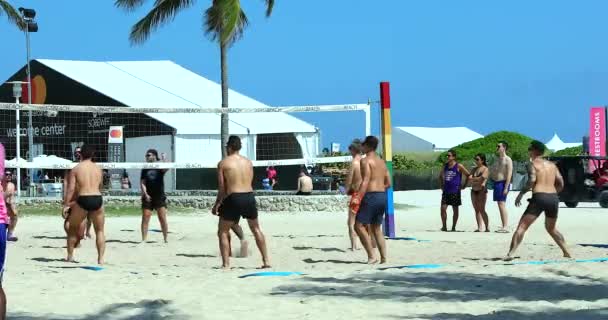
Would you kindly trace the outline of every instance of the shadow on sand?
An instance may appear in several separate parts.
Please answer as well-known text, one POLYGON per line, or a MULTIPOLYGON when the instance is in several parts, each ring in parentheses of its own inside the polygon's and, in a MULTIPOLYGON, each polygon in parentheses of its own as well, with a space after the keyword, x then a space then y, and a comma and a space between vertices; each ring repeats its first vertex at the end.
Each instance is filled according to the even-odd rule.
MULTIPOLYGON (((563 277, 559 278, 523 278, 511 276, 490 275, 461 272, 384 272, 380 271, 369 274, 356 274, 345 278, 325 277, 304 277, 296 280, 291 284, 274 287, 270 294, 274 296, 320 297, 324 300, 333 297, 339 297, 369 301, 380 300, 408 303, 415 303, 419 301, 434 301, 438 304, 455 301, 460 302, 479 301, 493 303, 498 299, 515 300, 525 302, 547 301, 553 303, 569 300, 591 303, 608 298, 608 284, 605 279, 575 276, 558 270, 550 269, 546 271, 563 277), (573 282, 574 278, 582 282, 573 282)), ((431 314, 413 315, 396 319, 482 319, 536 319, 535 314, 522 306, 521 310, 475 316, 467 314, 431 314)), ((573 311, 548 309, 547 319, 608 319, 608 307, 596 310, 583 310, 579 316, 573 311)))
POLYGON ((185 320, 191 318, 182 314, 175 308, 171 305, 171 301, 161 300, 143 300, 137 303, 123 303, 111 304, 94 314, 75 316, 41 315, 26 313, 8 313, 6 318, 14 320, 69 320, 73 319, 94 320, 110 319, 129 320, 167 319, 172 319, 185 320))
POLYGON ((321 248, 306 246, 293 246, 295 247, 291 247, 295 250, 301 251, 302 250, 320 250, 324 252, 336 252, 345 253, 346 251, 342 249, 336 248, 335 247, 321 248))
POLYGON ((214 255, 202 254, 190 254, 180 253, 175 255, 181 257, 194 258, 216 258, 218 257, 214 255))
POLYGON ((479 315, 452 313, 439 313, 431 315, 415 316, 395 316, 391 315, 386 317, 392 319, 431 319, 454 320, 496 320, 519 319, 550 320, 601 320, 608 319, 608 308, 588 309, 574 311, 555 308, 548 308, 538 312, 533 312, 522 310, 500 310, 492 313, 479 315))

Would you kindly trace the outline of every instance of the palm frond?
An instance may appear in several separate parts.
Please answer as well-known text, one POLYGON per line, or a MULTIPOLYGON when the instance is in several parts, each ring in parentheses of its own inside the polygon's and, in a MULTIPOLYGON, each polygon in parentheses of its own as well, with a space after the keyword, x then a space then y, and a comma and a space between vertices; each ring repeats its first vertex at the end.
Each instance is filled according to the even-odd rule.
POLYGON ((126 11, 130 12, 135 10, 139 8, 143 5, 146 0, 115 0, 114 5, 118 8, 123 9, 126 11))
POLYGON ((205 33, 213 40, 219 40, 220 44, 227 45, 231 45, 243 35, 244 30, 248 24, 248 19, 240 5, 240 0, 214 0, 212 6, 206 10, 205 17, 205 33))
POLYGON ((10 22, 15 25, 21 30, 25 30, 26 26, 26 25, 22 18, 15 8, 5 0, 0 0, 0 17, 3 13, 6 14, 9 21, 10 22))
POLYGON ((274 0, 265 0, 266 6, 266 16, 269 17, 271 16, 274 6, 274 0))
POLYGON ((154 30, 173 19, 178 12, 191 6, 194 4, 194 0, 156 0, 153 9, 143 18, 134 25, 130 34, 130 41, 135 44, 142 43, 147 40, 153 30, 154 30))

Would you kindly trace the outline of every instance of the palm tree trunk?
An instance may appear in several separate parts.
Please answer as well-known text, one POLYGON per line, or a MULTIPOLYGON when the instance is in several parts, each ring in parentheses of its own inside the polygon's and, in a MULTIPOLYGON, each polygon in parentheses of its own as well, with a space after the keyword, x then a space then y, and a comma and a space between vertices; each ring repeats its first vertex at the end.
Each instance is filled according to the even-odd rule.
MULTIPOLYGON (((221 60, 221 79, 222 101, 221 108, 228 108, 228 88, 229 90, 228 82, 227 59, 227 45, 220 42, 221 60)), ((229 115, 226 113, 221 113, 221 146, 222 158, 226 157, 226 149, 225 147, 227 143, 229 135, 229 115)))

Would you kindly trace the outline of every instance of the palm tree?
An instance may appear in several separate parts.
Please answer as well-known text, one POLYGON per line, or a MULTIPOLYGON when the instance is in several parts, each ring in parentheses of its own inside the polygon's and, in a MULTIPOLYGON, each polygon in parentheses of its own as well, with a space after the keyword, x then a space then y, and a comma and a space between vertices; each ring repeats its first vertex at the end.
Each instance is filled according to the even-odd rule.
MULTIPOLYGON (((211 6, 205 11, 204 20, 205 32, 213 41, 217 41, 220 47, 221 65, 221 72, 222 108, 228 108, 228 89, 227 52, 230 46, 242 37, 244 31, 248 24, 248 19, 241 7, 241 0, 212 0, 211 6)), ((155 0, 154 7, 140 20, 132 27, 129 39, 132 44, 140 44, 146 41, 152 32, 160 26, 172 20, 178 12, 194 5, 195 0, 155 0)), ((229 117, 227 113, 221 113, 221 147, 222 157, 226 156, 225 146, 227 142, 229 133, 229 117)), ((130 12, 142 6, 145 0, 115 0, 115 5, 130 12)), ((274 0, 264 0, 266 5, 266 17, 270 16, 274 6, 274 0)))
POLYGON ((5 0, 0 0, 0 15, 1 17, 4 13, 7 16, 10 23, 16 25, 20 30, 24 30, 25 26, 25 24, 22 19, 22 18, 16 9, 9 3, 5 0))

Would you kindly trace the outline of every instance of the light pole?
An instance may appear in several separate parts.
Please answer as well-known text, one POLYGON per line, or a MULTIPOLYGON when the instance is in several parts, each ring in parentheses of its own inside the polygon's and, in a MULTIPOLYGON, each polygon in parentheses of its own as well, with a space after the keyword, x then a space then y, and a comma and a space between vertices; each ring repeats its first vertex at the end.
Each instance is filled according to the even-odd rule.
POLYGON ((28 82, 16 81, 6 82, 13 85, 13 97, 15 98, 17 106, 16 113, 16 159, 17 163, 16 167, 17 185, 17 197, 20 198, 21 194, 21 184, 20 161, 20 139, 21 135, 20 120, 19 100, 22 95, 22 84, 26 83, 28 82))
MULTIPOLYGON (((25 31, 26 35, 26 48, 27 62, 28 104, 32 104, 32 86, 31 82, 30 59, 30 32, 34 32, 34 33, 38 31, 38 26, 34 19, 36 15, 36 11, 34 9, 30 9, 21 7, 18 9, 21 14, 23 20, 26 25, 25 31)), ((32 112, 31 109, 28 113, 28 159, 31 163, 33 160, 33 135, 32 112)), ((29 172, 30 180, 33 176, 33 170, 31 168, 29 172)))

